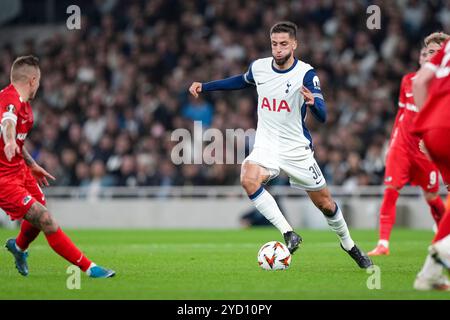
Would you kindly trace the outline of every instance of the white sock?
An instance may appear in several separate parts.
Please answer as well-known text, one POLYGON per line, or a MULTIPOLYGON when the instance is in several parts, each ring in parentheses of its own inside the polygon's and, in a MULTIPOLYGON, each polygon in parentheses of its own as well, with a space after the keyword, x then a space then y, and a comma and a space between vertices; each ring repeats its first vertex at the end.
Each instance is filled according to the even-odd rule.
POLYGON ((283 215, 278 206, 274 198, 261 186, 254 194, 249 196, 250 200, 251 200, 258 211, 263 215, 283 234, 289 231, 294 230, 292 228, 283 215))
POLYGON ((330 228, 337 234, 339 238, 341 243, 345 250, 349 250, 353 248, 354 244, 354 242, 351 237, 348 228, 341 211, 337 204, 336 205, 337 210, 336 213, 331 217, 327 217, 329 216, 324 215, 330 228))
POLYGON ((429 253, 426 258, 425 262, 419 274, 420 277, 429 278, 434 278, 442 274, 443 269, 442 265, 438 264, 431 256, 429 253))
POLYGON ((448 235, 443 238, 439 240, 434 243, 434 249, 438 251, 437 252, 439 257, 446 266, 450 266, 450 235, 448 235))
POLYGON ((16 249, 20 252, 24 252, 27 250, 22 250, 17 244, 16 242, 15 245, 16 249))
POLYGON ((86 271, 86 273, 89 277, 91 274, 91 267, 92 269, 95 265, 96 267, 96 264, 92 262, 91 263, 89 267, 86 271))
POLYGON ((378 242, 378 245, 381 245, 385 247, 385 248, 389 248, 389 242, 388 240, 384 240, 380 239, 378 242))
POLYGON ((435 242, 434 246, 440 251, 449 252, 450 250, 450 235, 448 235, 443 238, 435 242))
POLYGON ((433 230, 434 234, 436 234, 438 230, 437 224, 435 222, 432 227, 432 232, 433 230))

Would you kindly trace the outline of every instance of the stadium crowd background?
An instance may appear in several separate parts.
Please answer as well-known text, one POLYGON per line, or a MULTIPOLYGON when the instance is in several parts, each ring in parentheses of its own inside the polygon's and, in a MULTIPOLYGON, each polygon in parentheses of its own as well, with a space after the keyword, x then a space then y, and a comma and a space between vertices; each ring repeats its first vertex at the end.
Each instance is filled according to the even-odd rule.
MULTIPOLYGON (((32 104, 35 114, 35 126, 28 140, 27 148, 36 160, 58 178, 52 185, 97 187, 108 186, 229 185, 239 184, 240 165, 173 165, 170 155, 175 142, 170 140, 171 132, 177 128, 191 128, 194 120, 202 121, 204 128, 256 128, 256 93, 254 89, 206 94, 202 99, 194 100, 189 97, 187 89, 193 81, 206 81, 223 78, 245 72, 252 60, 271 55, 268 30, 277 20, 291 20, 299 26, 297 57, 315 67, 320 79, 328 111, 327 124, 319 124, 310 116, 307 121, 315 146, 316 158, 330 185, 343 185, 351 189, 361 185, 378 185, 382 183, 385 153, 396 112, 400 80, 404 74, 416 70, 420 47, 424 36, 436 30, 450 31, 450 1, 307 1, 227 1, 223 0, 197 1, 166 0, 136 1, 90 1, 86 6, 80 5, 83 16, 81 30, 64 32, 41 43, 28 39, 19 53, 10 45, 2 46, 0 54, 0 83, 2 87, 8 85, 10 65, 17 55, 34 54, 40 58, 42 75, 40 92, 32 104), (366 9, 371 3, 381 7, 381 30, 369 30, 366 26, 366 9)), ((8 25, 20 25, 25 22, 41 23, 37 8, 24 13, 8 25)), ((54 18, 63 23, 67 17, 64 10, 54 18)), ((287 179, 282 176, 274 183, 287 184, 287 179)))

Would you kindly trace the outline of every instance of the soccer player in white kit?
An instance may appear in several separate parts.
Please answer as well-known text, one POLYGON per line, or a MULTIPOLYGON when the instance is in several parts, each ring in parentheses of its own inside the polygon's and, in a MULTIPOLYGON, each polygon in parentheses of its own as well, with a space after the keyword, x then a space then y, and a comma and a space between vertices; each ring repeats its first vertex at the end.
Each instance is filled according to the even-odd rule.
POLYGON ((205 83, 195 82, 189 88, 190 93, 197 98, 200 92, 219 90, 235 90, 256 86, 258 94, 258 120, 254 147, 251 153, 243 162, 241 172, 241 183, 247 194, 255 206, 282 234, 291 253, 295 252, 302 240, 286 220, 274 199, 263 186, 266 182, 276 177, 282 169, 289 177, 291 185, 305 190, 315 205, 324 215, 330 227, 338 236, 342 247, 357 263, 362 268, 367 268, 373 264, 370 258, 356 246, 350 235, 347 225, 340 209, 331 196, 324 177, 314 158, 313 146, 311 136, 304 123, 308 108, 319 122, 326 121, 326 109, 320 86, 320 82, 312 66, 295 58, 297 26, 293 22, 284 21, 275 24, 270 31, 272 57, 259 59, 253 62, 246 73, 225 79, 205 83))

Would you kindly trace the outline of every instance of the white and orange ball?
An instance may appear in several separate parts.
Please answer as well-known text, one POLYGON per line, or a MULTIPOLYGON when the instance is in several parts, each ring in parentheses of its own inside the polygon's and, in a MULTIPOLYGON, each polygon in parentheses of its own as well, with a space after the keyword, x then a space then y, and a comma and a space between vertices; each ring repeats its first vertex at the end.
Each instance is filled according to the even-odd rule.
POLYGON ((284 270, 289 268, 291 261, 291 255, 286 245, 278 241, 270 241, 263 245, 260 249, 257 257, 259 266, 266 270, 284 270))

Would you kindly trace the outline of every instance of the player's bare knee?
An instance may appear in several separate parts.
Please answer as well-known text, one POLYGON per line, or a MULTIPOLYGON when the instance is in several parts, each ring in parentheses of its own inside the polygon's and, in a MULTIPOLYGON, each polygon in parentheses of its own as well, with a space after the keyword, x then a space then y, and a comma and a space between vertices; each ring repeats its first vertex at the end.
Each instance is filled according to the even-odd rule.
POLYGON ((43 215, 41 219, 42 230, 45 234, 49 234, 54 233, 58 230, 59 226, 54 218, 50 213, 51 212, 46 211, 43 215))
POLYGON ((260 183, 257 178, 250 177, 246 175, 242 175, 241 178, 241 184, 242 186, 249 195, 250 195, 256 192, 259 188, 261 184, 260 183))
POLYGON ((42 231, 46 234, 53 233, 57 231, 59 227, 56 221, 47 209, 47 208, 38 202, 35 202, 31 207, 27 213, 24 218, 34 226, 42 231))
POLYGON ((392 185, 388 185, 387 184, 386 189, 392 189, 399 192, 402 188, 398 186, 392 185))
POLYGON ((427 201, 431 201, 435 200, 438 196, 438 193, 429 192, 425 192, 424 194, 425 198, 427 201))

